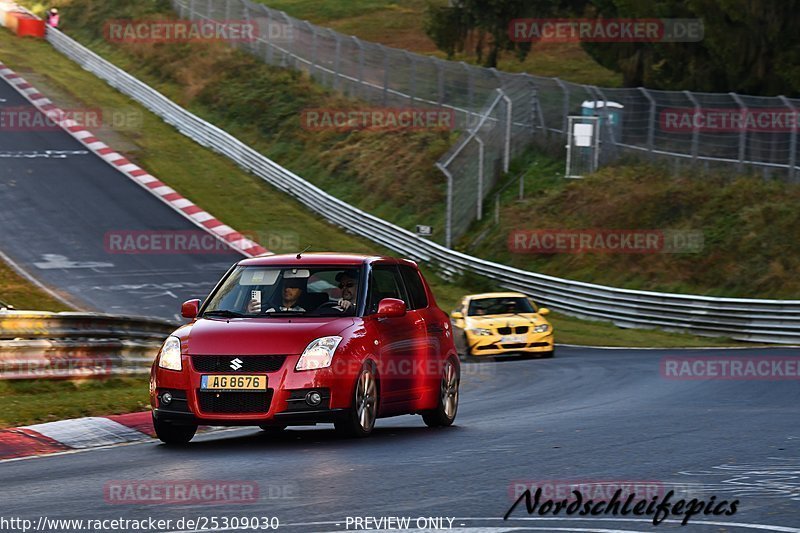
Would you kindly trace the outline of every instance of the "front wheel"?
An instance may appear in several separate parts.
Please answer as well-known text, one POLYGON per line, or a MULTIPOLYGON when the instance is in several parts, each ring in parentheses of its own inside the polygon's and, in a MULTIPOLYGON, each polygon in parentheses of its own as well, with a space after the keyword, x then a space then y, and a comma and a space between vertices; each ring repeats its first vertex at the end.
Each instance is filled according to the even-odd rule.
POLYGON ((460 381, 457 368, 452 360, 448 360, 445 366, 440 383, 440 392, 437 407, 432 410, 422 414, 423 420, 426 425, 430 427, 440 427, 452 425, 456 417, 458 406, 459 387, 460 381))
POLYGON ((335 422, 335 427, 338 432, 346 436, 355 437, 365 437, 371 434, 377 417, 378 407, 378 394, 377 379, 374 371, 370 365, 364 365, 356 381, 353 399, 352 407, 345 417, 335 422))
POLYGON ((153 415, 153 424, 156 435, 163 443, 170 445, 178 445, 188 443, 194 436, 197 430, 198 425, 174 425, 165 421, 159 420, 153 415))

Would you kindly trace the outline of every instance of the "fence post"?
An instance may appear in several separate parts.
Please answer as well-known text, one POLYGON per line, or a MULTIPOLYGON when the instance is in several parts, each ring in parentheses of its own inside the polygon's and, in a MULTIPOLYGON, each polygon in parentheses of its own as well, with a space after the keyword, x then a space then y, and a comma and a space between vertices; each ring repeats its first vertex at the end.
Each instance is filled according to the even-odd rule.
POLYGON ((308 20, 303 21, 312 36, 312 47, 310 59, 309 74, 312 78, 316 69, 317 59, 317 54, 318 40, 316 30, 315 28, 308 20))
POLYGON ((440 59, 431 57, 431 59, 437 70, 437 89, 438 93, 437 102, 440 108, 444 105, 445 101, 445 87, 444 64, 440 59))
MULTIPOLYGON (((363 81, 365 61, 365 52, 363 44, 356 36, 352 36, 352 40, 354 41, 356 45, 359 49, 359 55, 358 78, 358 85, 355 94, 357 94, 363 88, 363 81)), ((364 94, 366 95, 366 90, 364 90, 364 94)))
POLYGON ((382 45, 378 45, 383 52, 384 56, 383 59, 383 87, 382 106, 387 108, 388 104, 388 92, 389 80, 390 58, 388 49, 382 45))
POLYGON ((445 248, 451 248, 452 244, 452 222, 453 200, 453 176, 441 163, 437 162, 436 165, 447 178, 447 190, 446 207, 445 248))
POLYGON ((647 141, 651 159, 654 157, 654 135, 655 129, 656 107, 656 103, 654 99, 644 87, 638 87, 639 91, 646 97, 649 102, 650 106, 649 112, 648 127, 647 141))
POLYGON ((413 107, 416 94, 416 59, 414 55, 407 51, 404 51, 404 54, 409 61, 411 66, 410 95, 410 106, 413 107))
POLYGON ((332 30, 331 29, 331 34, 333 35, 336 42, 335 52, 334 73, 334 77, 332 86, 334 90, 338 89, 340 72, 341 43, 338 33, 332 30))
POLYGON ((482 220, 482 206, 483 198, 484 178, 485 150, 485 145, 481 138, 477 135, 475 135, 474 139, 477 143, 479 147, 479 153, 478 162, 479 166, 478 171, 478 183, 477 206, 477 220, 482 220))
MULTIPOLYGON (((699 139, 699 128, 696 120, 693 120, 693 128, 692 141, 691 154, 693 163, 696 163, 698 155, 699 139)), ((682 92, 692 103, 695 109, 695 114, 699 115, 701 111, 699 103, 690 91, 686 90, 682 92)))
MULTIPOLYGON (((746 146, 747 127, 742 127, 739 139, 739 161, 737 167, 738 171, 742 173, 745 158, 746 146)), ((738 105, 743 113, 743 118, 746 120, 748 109, 738 94, 731 92, 729 94, 738 105)))
POLYGON ((530 124, 531 132, 531 136, 535 133, 537 117, 538 116, 540 126, 539 127, 544 133, 546 130, 544 116, 541 110, 541 106, 538 103, 538 86, 534 78, 530 74, 524 73, 521 75, 526 79, 527 83, 530 87, 530 94, 531 120, 530 124))
POLYGON ((569 101, 569 91, 566 85, 563 81, 558 78, 554 78, 554 80, 559 86, 562 90, 564 94, 563 107, 563 113, 562 132, 566 134, 568 131, 569 101))
POLYGON ((794 181, 796 166, 797 140, 798 123, 797 125, 798 115, 796 107, 783 95, 779 95, 778 98, 782 101, 784 105, 788 107, 794 116, 793 116, 791 121, 792 127, 790 134, 789 161, 789 169, 788 176, 791 181, 794 181))
POLYGON ((470 125, 474 111, 474 87, 472 69, 463 60, 459 64, 466 70, 467 76, 467 94, 468 102, 466 108, 466 119, 465 130, 469 130, 471 126, 470 125))
POLYGON ((269 29, 273 23, 273 20, 271 16, 271 12, 267 6, 262 6, 266 14, 267 23, 267 30, 265 38, 266 50, 266 54, 265 59, 268 64, 273 65, 273 47, 271 41, 271 33, 269 29))
POLYGON ((513 106, 512 101, 501 88, 497 88, 498 92, 506 103, 506 114, 504 142, 504 147, 503 168, 505 173, 509 172, 510 162, 511 132, 512 126, 512 119, 513 121, 512 112, 513 106))
POLYGON ((226 0, 225 7, 225 21, 229 21, 231 18, 230 12, 231 8, 231 0, 226 0))

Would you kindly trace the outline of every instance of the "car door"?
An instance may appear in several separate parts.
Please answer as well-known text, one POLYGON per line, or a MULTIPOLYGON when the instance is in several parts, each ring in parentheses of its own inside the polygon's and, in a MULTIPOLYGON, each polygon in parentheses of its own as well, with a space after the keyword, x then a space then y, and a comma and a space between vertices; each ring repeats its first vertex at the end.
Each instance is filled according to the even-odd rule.
MULTIPOLYGON (((403 410, 409 402, 419 396, 420 392, 415 391, 415 377, 419 372, 419 365, 427 361, 427 337, 424 320, 418 311, 409 309, 404 316, 378 319, 379 357, 379 372, 381 391, 382 411, 403 410)), ((395 298, 403 300, 408 307, 410 303, 398 269, 396 265, 377 264, 371 269, 368 299, 368 314, 377 312, 378 304, 382 298, 395 298)))

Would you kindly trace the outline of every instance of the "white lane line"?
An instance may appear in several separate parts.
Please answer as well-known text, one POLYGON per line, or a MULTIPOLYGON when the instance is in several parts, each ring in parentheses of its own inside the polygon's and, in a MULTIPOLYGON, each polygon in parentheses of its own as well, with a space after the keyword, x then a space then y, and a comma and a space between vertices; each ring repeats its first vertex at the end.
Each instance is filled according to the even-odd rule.
POLYGON ((56 441, 75 449, 88 448, 93 448, 112 444, 150 439, 148 435, 123 425, 107 418, 99 417, 87 417, 26 426, 23 428, 37 432, 56 441))
POLYGON ((555 343, 555 346, 562 347, 604 350, 659 350, 666 351, 689 350, 716 350, 720 351, 737 350, 770 350, 790 348, 800 348, 800 345, 772 345, 753 343, 753 346, 738 346, 700 347, 635 347, 613 346, 596 346, 569 344, 555 343))

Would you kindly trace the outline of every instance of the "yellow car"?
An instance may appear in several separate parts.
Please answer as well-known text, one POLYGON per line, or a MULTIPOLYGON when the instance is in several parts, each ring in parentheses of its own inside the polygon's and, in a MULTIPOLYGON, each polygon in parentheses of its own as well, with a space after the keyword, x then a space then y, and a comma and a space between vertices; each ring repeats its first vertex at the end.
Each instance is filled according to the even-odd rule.
POLYGON ((454 335, 459 352, 469 357, 493 356, 511 354, 537 354, 543 357, 552 357, 554 348, 553 326, 542 316, 548 314, 549 310, 545 308, 538 308, 535 303, 523 294, 514 292, 499 292, 470 295, 463 298, 460 308, 451 313, 454 329, 454 335))

